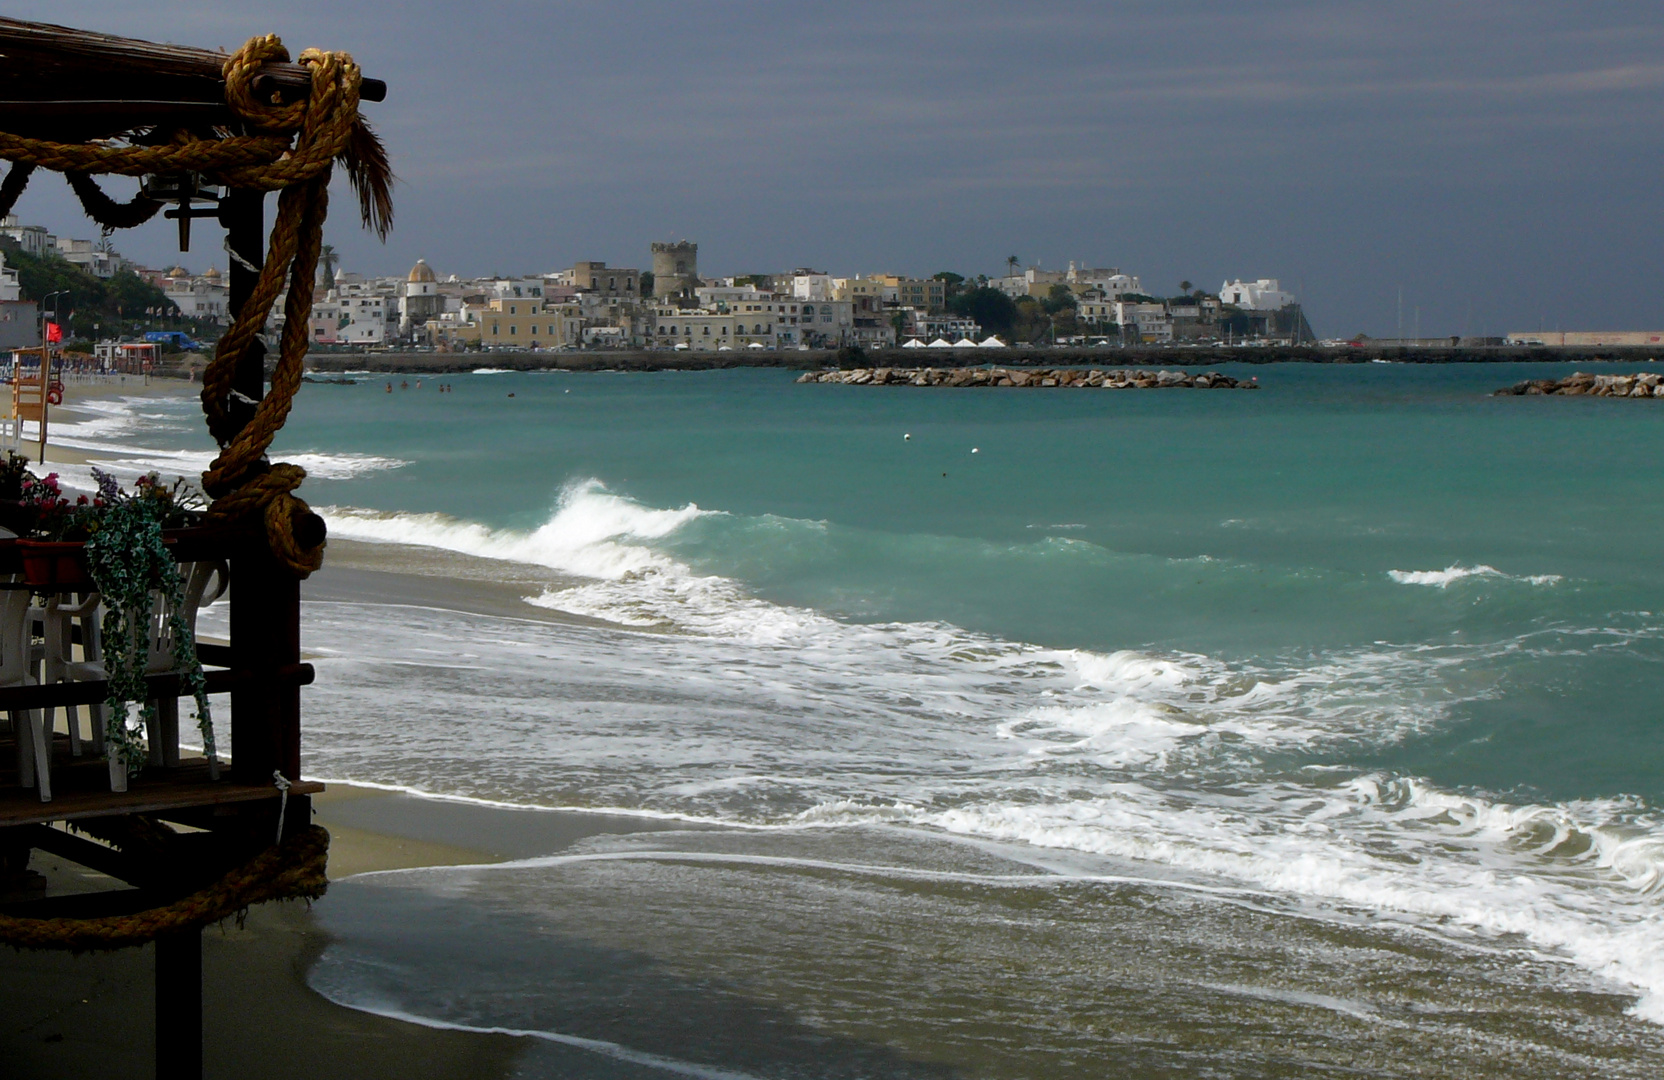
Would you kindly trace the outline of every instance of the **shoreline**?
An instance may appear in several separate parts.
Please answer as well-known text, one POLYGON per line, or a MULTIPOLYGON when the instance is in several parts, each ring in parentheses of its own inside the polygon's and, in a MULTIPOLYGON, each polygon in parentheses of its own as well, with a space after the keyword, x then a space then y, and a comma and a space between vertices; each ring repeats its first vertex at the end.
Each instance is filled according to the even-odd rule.
MULTIPOLYGON (((1664 349, 1628 346, 1455 346, 1442 348, 1275 346, 1203 346, 940 348, 927 350, 893 348, 868 352, 862 366, 906 366, 926 360, 936 368, 967 368, 998 364, 1004 366, 1208 367, 1229 364, 1257 366, 1280 363, 1352 365, 1376 362, 1437 365, 1447 364, 1566 363, 1590 362, 1647 363, 1664 359, 1664 349)), ((309 353, 304 364, 309 373, 335 375, 352 371, 379 374, 464 374, 477 370, 597 372, 696 371, 741 368, 770 368, 800 371, 840 367, 837 349, 715 352, 642 349, 546 350, 547 351, 309 353)), ((152 378, 181 379, 202 367, 200 356, 193 361, 160 368, 152 378)))

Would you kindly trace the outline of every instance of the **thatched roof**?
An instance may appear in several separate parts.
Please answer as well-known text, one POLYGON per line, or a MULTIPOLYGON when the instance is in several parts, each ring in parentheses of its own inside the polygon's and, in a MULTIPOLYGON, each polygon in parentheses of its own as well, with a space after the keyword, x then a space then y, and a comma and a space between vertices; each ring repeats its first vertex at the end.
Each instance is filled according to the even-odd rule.
MULTIPOLYGON (((225 104, 221 69, 227 55, 212 50, 147 42, 47 24, 0 18, 0 131, 62 140, 96 138, 151 125, 218 125, 231 123, 236 119, 225 104)), ((305 97, 311 79, 307 69, 297 64, 269 64, 253 89, 258 94, 281 93, 286 101, 305 97)), ((360 97, 372 101, 384 100, 387 87, 380 80, 364 79, 360 97)))

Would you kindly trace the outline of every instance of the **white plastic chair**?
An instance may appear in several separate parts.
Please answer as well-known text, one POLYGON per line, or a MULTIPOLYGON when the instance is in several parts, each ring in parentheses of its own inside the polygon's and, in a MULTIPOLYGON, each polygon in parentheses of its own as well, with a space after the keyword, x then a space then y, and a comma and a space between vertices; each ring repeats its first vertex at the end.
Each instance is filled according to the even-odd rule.
MULTIPOLYGON (((43 644, 40 650, 43 654, 42 683, 54 684, 78 677, 68 675, 67 666, 73 663, 74 630, 78 626, 81 633, 82 662, 103 662, 101 624, 103 611, 99 595, 94 593, 64 594, 50 598, 41 616, 43 644)), ((97 755, 104 751, 104 720, 107 708, 102 702, 88 705, 91 750, 97 755)), ((78 706, 66 706, 65 710, 71 754, 78 757, 84 752, 78 706)), ((45 726, 48 731, 55 730, 57 712, 54 708, 47 710, 45 726)))
MULTIPOLYGON (((32 644, 33 631, 39 618, 39 609, 32 606, 32 595, 28 588, 0 589, 0 687, 35 685, 39 653, 32 644)), ((19 781, 22 787, 37 787, 42 802, 51 801, 50 770, 52 743, 50 727, 42 723, 42 710, 14 710, 9 713, 16 744, 19 781)))
MULTIPOLYGON (((89 594, 73 606, 60 604, 48 614, 45 678, 50 682, 106 679, 107 675, 98 626, 104 610, 97 594, 89 594), (74 660, 71 650, 71 624, 80 621, 83 637, 83 657, 74 660)), ((214 602, 226 593, 230 578, 226 562, 216 560, 180 564, 184 622, 194 636, 200 606, 214 602)), ((168 673, 179 669, 175 654, 177 649, 170 618, 170 606, 162 593, 152 591, 146 674, 168 673)), ((178 699, 166 697, 157 701, 156 719, 147 732, 148 764, 169 767, 179 764, 178 699)), ((108 757, 112 791, 126 791, 127 773, 113 747, 104 746, 103 730, 108 706, 100 704, 93 707, 95 747, 108 757)), ((71 710, 68 726, 78 728, 78 719, 71 710)))

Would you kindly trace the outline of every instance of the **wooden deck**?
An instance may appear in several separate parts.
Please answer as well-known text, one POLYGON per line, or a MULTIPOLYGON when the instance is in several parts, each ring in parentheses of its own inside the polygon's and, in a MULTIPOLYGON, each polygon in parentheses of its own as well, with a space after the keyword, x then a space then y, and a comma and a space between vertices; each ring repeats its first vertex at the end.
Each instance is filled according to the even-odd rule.
MULTIPOLYGON (((220 781, 209 780, 206 758, 187 759, 172 769, 150 769, 130 779, 128 792, 110 792, 107 768, 102 759, 60 757, 55 761, 52 778, 54 798, 43 804, 34 790, 15 787, 15 776, 0 777, 0 828, 15 826, 126 814, 155 813, 279 799, 280 793, 275 786, 232 783, 229 766, 222 764, 220 781)), ((292 783, 291 796, 307 795, 324 791, 324 784, 312 780, 292 783)), ((0 742, 0 759, 9 761, 12 750, 9 740, 0 742)))

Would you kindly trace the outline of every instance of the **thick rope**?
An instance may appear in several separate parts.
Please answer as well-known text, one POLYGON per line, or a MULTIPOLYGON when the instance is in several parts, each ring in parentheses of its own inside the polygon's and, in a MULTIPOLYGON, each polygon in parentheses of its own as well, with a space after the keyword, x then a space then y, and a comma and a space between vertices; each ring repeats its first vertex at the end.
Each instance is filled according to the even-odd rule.
POLYGON ((17 199, 26 187, 36 166, 25 162, 15 162, 0 185, 0 216, 9 215, 17 199))
POLYGON ((119 203, 109 197, 87 173, 68 171, 64 175, 88 215, 107 230, 132 228, 147 221, 163 208, 162 202, 139 195, 126 203, 119 203))
POLYGON ((253 904, 280 899, 317 899, 326 892, 329 833, 319 826, 310 826, 282 843, 270 848, 213 885, 168 905, 128 915, 89 919, 60 918, 36 919, 0 916, 0 943, 18 948, 67 950, 76 952, 114 949, 144 944, 163 934, 195 928, 242 914, 253 904))

